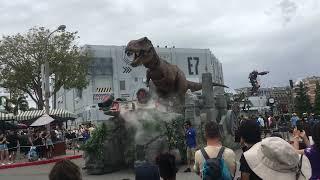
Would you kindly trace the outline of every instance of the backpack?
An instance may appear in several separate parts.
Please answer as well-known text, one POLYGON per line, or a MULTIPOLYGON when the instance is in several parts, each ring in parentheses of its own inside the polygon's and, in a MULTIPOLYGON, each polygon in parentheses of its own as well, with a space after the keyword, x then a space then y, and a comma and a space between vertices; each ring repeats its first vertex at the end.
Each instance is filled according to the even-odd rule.
POLYGON ((222 157, 225 147, 221 147, 217 157, 215 158, 210 158, 204 149, 205 148, 201 148, 201 152, 203 156, 205 159, 205 161, 203 165, 202 174, 202 180, 232 180, 232 176, 228 168, 228 167, 222 157))

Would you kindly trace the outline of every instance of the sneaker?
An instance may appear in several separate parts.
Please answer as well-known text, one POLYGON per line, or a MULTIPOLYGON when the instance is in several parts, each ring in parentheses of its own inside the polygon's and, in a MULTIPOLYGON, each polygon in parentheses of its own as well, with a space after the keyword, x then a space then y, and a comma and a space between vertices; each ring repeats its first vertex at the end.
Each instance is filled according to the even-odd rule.
POLYGON ((192 169, 188 168, 183 172, 191 172, 191 170, 192 169))
POLYGON ((7 165, 5 163, 1 163, 1 165, 7 165))
POLYGON ((11 162, 6 163, 9 165, 13 163, 11 162))

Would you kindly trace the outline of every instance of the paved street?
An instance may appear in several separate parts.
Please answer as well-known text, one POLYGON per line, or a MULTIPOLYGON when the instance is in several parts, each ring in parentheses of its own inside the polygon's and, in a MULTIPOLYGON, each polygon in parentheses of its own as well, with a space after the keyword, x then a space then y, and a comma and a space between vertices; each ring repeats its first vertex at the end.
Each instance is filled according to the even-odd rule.
MULTIPOLYGON (((44 165, 38 166, 33 166, 18 168, 0 170, 0 180, 43 180, 48 179, 48 175, 50 171, 50 170, 54 164, 48 164, 44 165)), ((134 180, 134 175, 133 171, 127 170, 123 171, 122 171, 110 174, 97 176, 91 176, 84 174, 83 175, 83 179, 86 180, 118 180, 127 179, 134 180)), ((197 179, 196 175, 192 173, 179 173, 177 180, 192 180, 197 179)), ((82 158, 77 160, 72 160, 81 167, 83 166, 83 162, 82 158)))
MULTIPOLYGON (((0 170, 0 180, 43 180, 48 179, 48 175, 51 169, 54 164, 47 164, 45 165, 36 166, 32 166, 17 168, 0 170)), ((117 172, 115 173, 97 176, 90 176, 83 173, 83 179, 86 180, 118 180, 127 179, 134 180, 134 174, 132 170, 125 170, 123 171, 117 172)), ((200 179, 193 173, 188 173, 178 172, 177 179, 178 180, 193 180, 200 179)), ((83 167, 83 163, 84 163, 83 159, 76 159, 78 160, 73 160, 79 167, 83 167)), ((238 160, 240 159, 241 151, 236 151, 237 158, 238 160)), ((182 171, 186 168, 181 166, 180 171, 182 171)))

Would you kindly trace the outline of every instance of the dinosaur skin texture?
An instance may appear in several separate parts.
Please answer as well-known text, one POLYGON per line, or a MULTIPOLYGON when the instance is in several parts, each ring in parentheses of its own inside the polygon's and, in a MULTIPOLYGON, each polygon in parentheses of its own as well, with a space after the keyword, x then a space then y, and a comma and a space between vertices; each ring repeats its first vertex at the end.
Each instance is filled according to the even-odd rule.
MULTIPOLYGON (((164 60, 159 57, 154 48, 150 40, 146 37, 135 40, 131 40, 126 47, 125 51, 128 56, 133 56, 133 60, 130 65, 133 67, 138 67, 136 66, 142 65, 147 68, 146 79, 147 77, 147 87, 151 79, 155 86, 157 95, 161 98, 177 97, 180 102, 184 104, 184 98, 186 92, 189 88, 192 92, 197 91, 202 89, 202 84, 200 83, 192 82, 187 80, 183 71, 176 66, 171 64, 164 60)), ((219 86, 226 87, 226 86, 214 83, 213 82, 213 86, 219 86)))

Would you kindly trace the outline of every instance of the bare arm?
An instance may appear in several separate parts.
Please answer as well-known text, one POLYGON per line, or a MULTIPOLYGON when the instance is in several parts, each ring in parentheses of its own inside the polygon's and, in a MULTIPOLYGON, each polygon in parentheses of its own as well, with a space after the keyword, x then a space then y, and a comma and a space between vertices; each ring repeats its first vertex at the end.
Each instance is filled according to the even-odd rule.
POLYGON ((194 170, 195 173, 200 176, 200 168, 199 157, 199 153, 198 150, 195 154, 195 157, 194 170))
POLYGON ((310 147, 310 142, 306 135, 305 131, 304 131, 300 133, 300 136, 303 140, 307 147, 310 147))
POLYGON ((294 137, 293 140, 293 146, 298 154, 304 154, 304 149, 300 150, 299 143, 300 136, 301 137, 308 148, 310 145, 310 143, 308 139, 305 134, 305 131, 300 132, 300 131, 295 128, 293 132, 294 137))
POLYGON ((299 147, 299 137, 294 137, 293 140, 294 144, 293 142, 293 147, 294 147, 296 152, 299 154, 304 154, 304 150, 300 150, 299 147))

